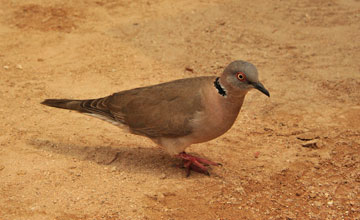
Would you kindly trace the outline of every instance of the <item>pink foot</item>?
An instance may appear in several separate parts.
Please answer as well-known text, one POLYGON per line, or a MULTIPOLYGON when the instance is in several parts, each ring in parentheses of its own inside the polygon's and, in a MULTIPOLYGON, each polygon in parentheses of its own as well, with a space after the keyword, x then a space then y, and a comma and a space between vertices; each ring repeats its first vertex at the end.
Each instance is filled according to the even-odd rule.
POLYGON ((214 165, 215 166, 220 166, 223 164, 213 162, 209 160, 193 156, 188 154, 184 152, 183 152, 175 156, 181 159, 183 159, 183 167, 186 169, 187 173, 187 178, 190 174, 190 171, 193 170, 193 171, 205 174, 209 176, 210 175, 206 166, 214 165))

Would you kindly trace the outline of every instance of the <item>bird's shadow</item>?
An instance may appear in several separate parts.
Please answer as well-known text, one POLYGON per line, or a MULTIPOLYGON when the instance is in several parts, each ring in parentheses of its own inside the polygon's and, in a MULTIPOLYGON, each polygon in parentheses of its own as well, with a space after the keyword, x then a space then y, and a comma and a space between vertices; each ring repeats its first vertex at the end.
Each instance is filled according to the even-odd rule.
POLYGON ((35 138, 28 141, 28 144, 39 150, 57 154, 66 155, 75 159, 75 160, 90 161, 94 162, 102 166, 108 166, 115 167, 117 171, 133 173, 150 173, 153 175, 157 175, 161 176, 165 174, 167 178, 178 178, 184 175, 184 170, 178 169, 180 161, 170 156, 164 152, 154 147, 151 148, 135 146, 123 146, 119 147, 103 146, 81 146, 68 143, 55 142, 51 140, 35 138))

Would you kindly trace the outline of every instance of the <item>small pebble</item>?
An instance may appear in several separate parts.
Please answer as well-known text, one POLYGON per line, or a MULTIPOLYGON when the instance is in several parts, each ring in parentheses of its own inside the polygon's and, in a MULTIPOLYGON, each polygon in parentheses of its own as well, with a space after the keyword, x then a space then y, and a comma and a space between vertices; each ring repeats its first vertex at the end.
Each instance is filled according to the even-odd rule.
POLYGON ((185 70, 190 72, 194 72, 193 68, 189 67, 185 67, 185 70))
POLYGON ((158 193, 157 196, 158 200, 161 201, 165 199, 165 195, 162 193, 158 193))
POLYGON ((315 201, 314 204, 315 206, 320 207, 322 206, 320 205, 322 205, 320 201, 315 201))
POLYGON ((22 65, 18 64, 17 63, 16 68, 22 70, 23 69, 22 65))
POLYGON ((6 65, 2 67, 5 69, 8 70, 10 67, 6 65))
POLYGON ((314 149, 318 149, 319 147, 317 145, 317 141, 309 141, 306 143, 302 144, 302 147, 314 149))
POLYGON ((235 192, 239 193, 241 195, 247 194, 246 193, 243 187, 237 187, 236 189, 235 187, 235 192))
POLYGON ((19 170, 17 173, 17 175, 26 175, 27 172, 24 170, 19 170))
POLYGON ((309 194, 310 199, 311 198, 315 198, 316 197, 316 193, 312 192, 309 194))

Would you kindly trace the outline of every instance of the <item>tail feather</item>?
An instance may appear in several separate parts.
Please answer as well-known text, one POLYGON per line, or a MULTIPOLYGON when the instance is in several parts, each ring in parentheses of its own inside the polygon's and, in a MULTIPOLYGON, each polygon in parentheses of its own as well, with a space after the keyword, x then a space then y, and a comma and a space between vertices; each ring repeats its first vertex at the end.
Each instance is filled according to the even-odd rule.
POLYGON ((103 98, 95 99, 81 100, 59 99, 48 99, 44 100, 41 104, 53 107, 65 109, 73 110, 77 111, 81 113, 88 113, 94 115, 99 115, 107 118, 110 120, 116 120, 114 116, 108 108, 109 107, 105 104, 107 97, 103 98))
POLYGON ((78 100, 62 99, 45 99, 41 104, 53 107, 65 109, 74 110, 81 112, 88 112, 86 111, 81 106, 82 100, 78 100))

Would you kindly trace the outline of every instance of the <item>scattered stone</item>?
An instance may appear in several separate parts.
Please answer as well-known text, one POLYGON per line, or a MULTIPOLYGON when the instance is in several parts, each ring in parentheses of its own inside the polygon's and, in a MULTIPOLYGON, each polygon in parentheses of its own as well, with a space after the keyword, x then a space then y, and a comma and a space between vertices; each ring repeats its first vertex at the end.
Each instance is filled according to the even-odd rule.
POLYGON ((311 192, 309 195, 310 198, 316 198, 316 196, 317 196, 315 192, 311 192))
POLYGON ((322 203, 319 201, 315 201, 314 204, 315 206, 320 207, 321 207, 322 203))
POLYGON ((176 193, 172 192, 165 192, 162 194, 166 197, 171 196, 176 196, 176 193))
POLYGON ((39 208, 35 206, 30 208, 33 212, 34 211, 39 208))
POLYGON ((166 179, 166 177, 167 177, 165 173, 164 173, 160 175, 160 179, 166 179))
POLYGON ((240 187, 235 188, 235 192, 239 193, 241 195, 245 195, 246 193, 243 187, 240 186, 240 187))
POLYGON ((6 167, 4 165, 0 165, 0 171, 1 171, 6 167))
POLYGON ((22 70, 23 69, 22 65, 18 64, 17 63, 16 68, 22 70))
POLYGON ((314 149, 318 149, 317 142, 318 141, 309 141, 309 142, 302 144, 302 147, 314 149))
POLYGON ((27 172, 25 170, 21 170, 17 172, 17 175, 25 175, 27 172))
POLYGON ((5 69, 8 70, 10 67, 6 65, 2 67, 5 69))
POLYGON ((193 68, 189 67, 185 67, 185 70, 190 72, 194 72, 193 68))
POLYGON ((330 206, 332 206, 334 202, 332 201, 334 200, 331 200, 326 203, 330 206))
POLYGON ((321 138, 319 136, 311 132, 306 132, 308 133, 303 133, 298 135, 297 138, 298 139, 302 141, 309 141, 321 138))
POLYGON ((165 199, 165 195, 162 193, 160 192, 156 194, 145 194, 146 196, 153 200, 161 202, 162 201, 165 199))
POLYGON ((158 201, 163 201, 165 199, 165 195, 162 193, 158 193, 157 196, 158 201))

